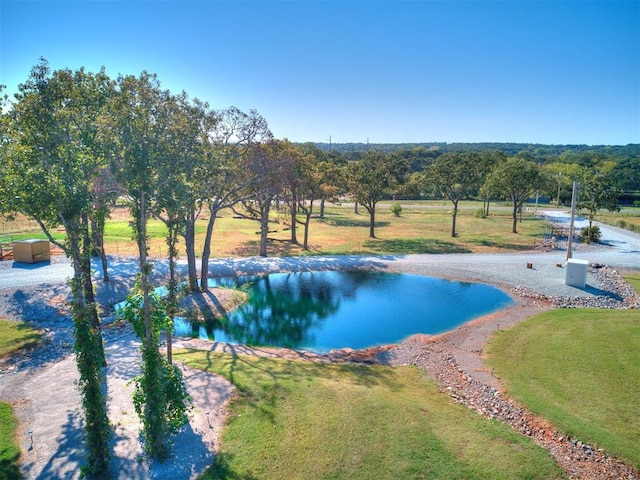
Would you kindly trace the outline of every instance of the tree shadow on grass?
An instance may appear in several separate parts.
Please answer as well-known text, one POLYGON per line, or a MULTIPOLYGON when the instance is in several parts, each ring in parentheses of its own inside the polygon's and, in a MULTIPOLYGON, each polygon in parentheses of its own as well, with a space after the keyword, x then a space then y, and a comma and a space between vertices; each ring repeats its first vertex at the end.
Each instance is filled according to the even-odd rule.
MULTIPOLYGON (((289 356, 270 358, 254 355, 261 348, 250 348, 243 345, 224 344, 221 351, 199 352, 187 349, 176 355, 192 366, 213 373, 219 372, 235 386, 236 395, 235 401, 240 401, 254 411, 253 415, 264 418, 273 425, 278 425, 280 417, 276 413, 283 405, 284 400, 288 394, 298 395, 295 391, 297 385, 312 386, 319 381, 337 382, 336 389, 343 385, 352 385, 364 388, 372 388, 383 384, 391 390, 402 394, 403 386, 392 368, 359 364, 333 364, 314 361, 303 361, 291 360, 290 355, 300 354, 300 360, 306 360, 305 351, 281 350, 289 356), (197 365, 191 362, 191 355, 196 355, 197 365), (247 354, 252 350, 254 354, 247 354)), ((256 478, 252 472, 241 472, 235 464, 233 452, 218 452, 213 463, 205 473, 202 479, 227 479, 250 480, 256 478)), ((275 354, 270 348, 268 354, 275 354)), ((214 343, 211 348, 217 348, 214 343)))
POLYGON ((5 448, 0 451, 0 478, 7 480, 18 480, 22 478, 19 469, 18 465, 19 457, 19 450, 12 452, 9 448, 5 448))
POLYGON ((257 480, 258 477, 255 476, 250 473, 241 473, 235 470, 232 465, 232 462, 234 455, 231 453, 218 452, 215 457, 214 462, 206 471, 202 477, 205 480, 257 480))
POLYGON ((527 245, 512 243, 501 241, 494 241, 487 239, 479 239, 477 240, 469 240, 469 244, 470 243, 480 246, 502 251, 506 250, 511 251, 528 251, 532 250, 533 246, 533 239, 531 244, 527 245))
MULTIPOLYGON (((321 222, 331 226, 342 227, 358 227, 367 228, 371 225, 369 220, 368 216, 360 220, 360 219, 335 218, 333 219, 320 219, 321 222)), ((390 222, 386 221, 375 221, 375 228, 382 227, 386 227, 390 225, 390 222)))
MULTIPOLYGON (((268 385, 269 388, 279 388, 283 381, 299 381, 317 378, 334 381, 339 380, 354 385, 370 388, 384 384, 394 391, 402 388, 393 369, 389 368, 357 363, 332 363, 321 360, 322 356, 303 350, 250 347, 240 344, 223 344, 221 351, 213 351, 199 352, 206 358, 206 362, 191 366, 208 372, 222 374, 243 394, 261 384, 268 385), (264 350, 265 356, 259 353, 264 350)), ((186 349, 187 357, 190 351, 195 354, 198 350, 186 349)), ((215 350, 218 345, 214 343, 210 347, 215 350)))
POLYGON ((378 252, 393 254, 437 254, 460 253, 471 253, 471 250, 454 243, 430 239, 373 239, 365 242, 363 246, 368 249, 378 252))
MULTIPOLYGON (((286 239, 279 239, 269 238, 267 245, 267 254, 270 256, 284 256, 297 255, 303 252, 302 246, 300 245, 291 244, 288 238, 286 239)), ((232 254, 244 257, 248 257, 258 255, 260 246, 260 242, 257 240, 251 240, 241 244, 233 250, 232 254)))

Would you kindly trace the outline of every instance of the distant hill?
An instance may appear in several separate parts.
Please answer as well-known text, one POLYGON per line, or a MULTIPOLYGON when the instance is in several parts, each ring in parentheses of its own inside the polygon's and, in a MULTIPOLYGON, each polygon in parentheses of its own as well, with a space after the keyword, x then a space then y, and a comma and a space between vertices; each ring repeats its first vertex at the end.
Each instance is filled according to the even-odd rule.
POLYGON ((640 158, 640 144, 630 144, 622 146, 594 145, 554 145, 519 143, 454 143, 432 142, 430 143, 396 143, 392 144, 380 143, 314 143, 317 147, 323 150, 346 154, 360 153, 372 150, 386 153, 403 150, 421 149, 441 153, 463 151, 500 151, 508 155, 514 155, 525 150, 537 156, 557 156, 564 153, 594 152, 614 156, 640 158))

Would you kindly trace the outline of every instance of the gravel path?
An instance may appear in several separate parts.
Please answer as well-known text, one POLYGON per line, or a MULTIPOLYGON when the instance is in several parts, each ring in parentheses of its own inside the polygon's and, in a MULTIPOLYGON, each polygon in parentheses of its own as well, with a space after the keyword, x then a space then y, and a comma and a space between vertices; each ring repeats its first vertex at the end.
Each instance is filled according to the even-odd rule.
MULTIPOLYGON (((549 449, 573 478, 639 478, 638 474, 573 439, 562 439, 540 420, 533 418, 499 394, 500 383, 482 364, 482 348, 489 335, 497 328, 505 328, 551 306, 578 306, 597 305, 620 309, 638 305, 638 298, 630 293, 614 270, 640 269, 640 235, 622 231, 615 242, 603 227, 604 243, 594 247, 576 246, 574 257, 586 259, 592 264, 608 265, 616 268, 590 268, 585 290, 565 285, 564 251, 471 255, 345 256, 321 257, 220 259, 211 261, 211 274, 218 276, 286 271, 333 270, 362 268, 413 273, 489 283, 499 286, 519 300, 516 306, 470 323, 439 337, 416 336, 380 354, 377 361, 392 364, 414 363, 429 372, 451 396, 486 415, 501 418, 535 439, 539 437, 550 441, 540 443, 549 449)), ((79 478, 79 466, 83 463, 81 438, 82 424, 79 397, 74 382, 78 378, 72 355, 72 324, 65 304, 69 291, 64 282, 72 273, 66 259, 54 258, 49 265, 18 268, 10 262, 0 262, 0 316, 26 320, 45 330, 45 342, 37 350, 12 359, 10 363, 0 364, 0 399, 14 404, 21 423, 22 469, 26 479, 79 478)), ((211 463, 224 415, 225 402, 232 396, 232 387, 224 379, 199 371, 184 370, 188 388, 194 400, 190 423, 176 440, 176 456, 162 465, 144 460, 138 438, 139 424, 131 403, 128 381, 139 369, 137 342, 126 329, 105 329, 109 366, 107 370, 110 420, 114 426, 112 478, 195 478, 211 463)), ((137 270, 134 259, 111 259, 110 271, 113 281, 104 286, 98 266, 96 272, 98 300, 106 306, 124 299, 137 270)), ((314 359, 313 355, 267 349, 256 351, 240 346, 225 346, 230 351, 314 359)), ((160 261, 155 264, 158 282, 165 275, 166 264, 160 261)))

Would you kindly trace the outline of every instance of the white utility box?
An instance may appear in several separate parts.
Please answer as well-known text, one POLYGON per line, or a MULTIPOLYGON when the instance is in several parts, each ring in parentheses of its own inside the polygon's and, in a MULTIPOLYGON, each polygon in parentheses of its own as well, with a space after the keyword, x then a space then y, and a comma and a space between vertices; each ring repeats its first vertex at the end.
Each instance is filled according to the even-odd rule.
POLYGON ((588 264, 588 260, 572 259, 568 259, 566 265, 566 273, 565 284, 579 288, 584 289, 586 285, 587 271, 588 264))

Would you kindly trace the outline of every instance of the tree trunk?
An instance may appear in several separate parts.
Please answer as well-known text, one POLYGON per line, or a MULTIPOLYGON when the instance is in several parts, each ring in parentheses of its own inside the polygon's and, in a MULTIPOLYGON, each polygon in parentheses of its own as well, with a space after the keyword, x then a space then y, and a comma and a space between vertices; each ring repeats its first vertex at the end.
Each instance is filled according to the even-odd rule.
POLYGON ((153 346, 152 335, 151 315, 150 304, 150 299, 149 266, 147 260, 147 252, 146 229, 147 225, 146 212, 146 204, 145 193, 143 190, 141 193, 139 218, 138 221, 138 241, 139 257, 140 277, 141 287, 143 295, 143 322, 145 326, 145 341, 148 347, 153 346))
POLYGON ((452 227, 451 234, 452 238, 457 236, 456 231, 456 224, 458 208, 458 201, 453 201, 453 206, 452 227))
POLYGON ((298 211, 297 206, 297 200, 294 195, 292 202, 290 210, 291 216, 291 238, 290 242, 294 245, 299 245, 299 242, 297 238, 297 215, 298 211))
MULTIPOLYGON (((83 399, 83 407, 85 419, 85 436, 88 458, 88 470, 95 473, 105 472, 108 464, 108 455, 109 424, 103 386, 102 366, 105 366, 104 353, 100 331, 92 326, 97 316, 96 304, 88 301, 86 297, 87 287, 87 277, 90 281, 90 245, 82 245, 80 231, 82 227, 89 228, 77 221, 63 223, 68 236, 65 251, 72 260, 74 275, 71 281, 72 293, 72 315, 74 323, 74 347, 76 362, 80 378, 78 383, 83 399), (83 260, 84 252, 89 261, 83 260)), ((82 240, 87 240, 88 233, 82 236, 82 240)))
POLYGON ((308 251, 309 249, 308 243, 309 233, 309 227, 310 223, 311 211, 307 211, 304 224, 304 233, 303 246, 303 250, 308 251))
POLYGON ((84 294, 87 304, 91 311, 92 325, 99 333, 100 331, 100 322, 96 307, 95 306, 95 299, 91 275, 91 242, 89 232, 89 222, 87 214, 83 214, 81 223, 82 237, 82 242, 80 262, 80 266, 83 274, 82 279, 84 294))
POLYGON ((370 220, 370 230, 369 237, 372 238, 376 238, 375 235, 375 206, 370 206, 372 207, 367 207, 368 212, 369 210, 370 220))
POLYGON ((168 234, 167 238, 169 267, 169 280, 167 302, 167 314, 170 319, 170 326, 166 328, 167 350, 167 360, 169 364, 172 364, 172 327, 177 307, 177 300, 176 292, 177 288, 176 267, 177 248, 176 250, 177 238, 176 227, 171 223, 168 227, 168 234))
POLYGON ((104 249, 104 228, 105 224, 104 220, 98 220, 92 216, 90 221, 93 245, 94 251, 98 254, 101 263, 104 283, 110 281, 108 273, 108 269, 106 253, 104 249))
POLYGON ((81 282, 84 295, 85 307, 88 311, 91 321, 91 325, 96 335, 96 346, 98 349, 101 360, 103 366, 106 366, 106 358, 103 345, 100 320, 95 299, 91 274, 91 244, 89 230, 89 221, 87 216, 83 214, 80 226, 82 233, 82 242, 80 258, 81 282))
POLYGON ((184 236, 185 242, 185 249, 187 257, 188 271, 188 283, 189 291, 194 292, 198 290, 198 284, 195 249, 195 222, 191 221, 188 221, 185 227, 185 232, 184 236))
POLYGON ((207 225, 204 242, 201 261, 200 282, 200 289, 203 291, 208 291, 208 266, 211 249, 211 242, 215 221, 217 217, 217 207, 214 208, 213 205, 210 205, 210 217, 207 225))
POLYGON ((325 212, 325 200, 323 197, 320 202, 320 212, 319 214, 320 218, 324 218, 325 212))
POLYGON ((259 256, 263 257, 267 257, 268 230, 269 228, 269 214, 270 210, 269 206, 265 206, 261 209, 262 211, 260 222, 260 239, 259 256))
POLYGON ((517 230, 518 209, 518 205, 517 202, 514 202, 513 206, 512 219, 512 233, 518 233, 517 230))
POLYGON ((145 328, 145 335, 142 340, 143 344, 142 349, 143 378, 142 380, 145 399, 144 414, 147 418, 151 419, 145 429, 147 437, 148 447, 151 457, 162 458, 165 453, 165 437, 163 425, 163 417, 165 410, 163 403, 162 392, 157 388, 149 388, 149 385, 154 385, 160 374, 159 369, 159 347, 154 340, 150 300, 150 291, 151 287, 149 276, 152 266, 148 264, 147 247, 147 232, 146 192, 142 189, 138 201, 139 212, 136 219, 137 225, 137 240, 139 252, 140 282, 143 298, 143 321, 145 328))

